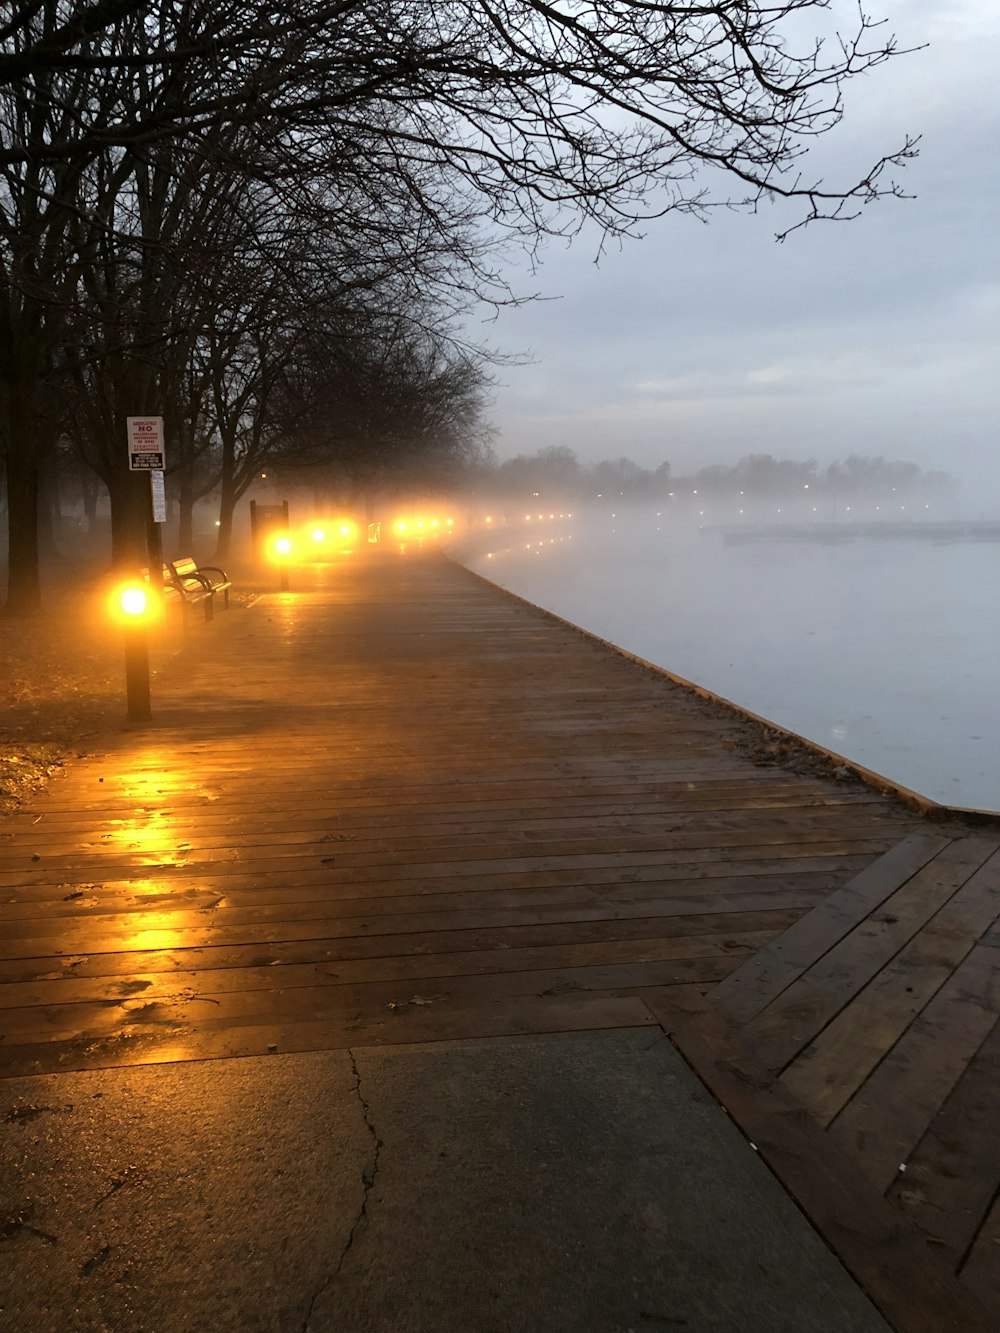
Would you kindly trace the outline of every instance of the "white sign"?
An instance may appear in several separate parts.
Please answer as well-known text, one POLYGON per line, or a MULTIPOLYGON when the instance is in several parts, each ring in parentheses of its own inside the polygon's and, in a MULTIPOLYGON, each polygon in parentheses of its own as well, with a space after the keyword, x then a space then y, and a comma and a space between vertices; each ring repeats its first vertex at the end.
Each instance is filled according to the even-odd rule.
POLYGON ((166 522, 167 516, 164 477, 164 472, 158 468, 150 471, 152 510, 153 521, 159 523, 166 522))
POLYGON ((127 429, 130 470, 151 471, 157 470, 162 471, 165 465, 163 420, 162 416, 148 417, 131 417, 127 417, 127 429))

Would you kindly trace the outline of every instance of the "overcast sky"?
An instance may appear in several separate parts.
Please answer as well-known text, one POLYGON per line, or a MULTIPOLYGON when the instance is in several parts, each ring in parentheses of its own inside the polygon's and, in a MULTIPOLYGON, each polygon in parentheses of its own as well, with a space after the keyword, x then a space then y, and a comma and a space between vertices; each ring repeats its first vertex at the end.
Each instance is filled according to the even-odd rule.
POLYGON ((570 446, 587 463, 624 454, 651 466, 668 458, 678 471, 759 451, 822 462, 851 452, 874 453, 943 468, 978 485, 983 476, 1000 489, 1000 218, 1000 3, 996 0, 871 0, 865 9, 887 16, 903 47, 928 42, 929 49, 901 57, 847 88, 848 120, 822 148, 832 160, 854 163, 856 175, 910 132, 922 134, 920 157, 898 174, 913 201, 884 200, 850 224, 816 224, 775 245, 781 218, 767 208, 759 217, 721 213, 708 225, 677 215, 649 225, 646 236, 606 255, 595 268, 593 238, 548 248, 534 287, 555 299, 504 312, 485 336, 508 352, 530 352, 534 364, 501 370, 493 415, 501 458, 553 444, 570 446))

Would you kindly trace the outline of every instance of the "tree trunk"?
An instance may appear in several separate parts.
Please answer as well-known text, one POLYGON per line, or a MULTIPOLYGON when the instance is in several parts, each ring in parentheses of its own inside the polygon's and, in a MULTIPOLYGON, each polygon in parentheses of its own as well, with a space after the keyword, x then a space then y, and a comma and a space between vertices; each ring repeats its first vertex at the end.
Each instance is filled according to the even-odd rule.
POLYGON ((80 485, 88 538, 92 538, 96 535, 98 498, 99 496, 98 479, 89 467, 83 467, 81 471, 80 485))
POLYGON ((238 498, 235 487, 224 483, 220 497, 218 537, 216 547, 215 558, 221 561, 229 559, 232 546, 234 513, 238 498))
POLYGON ((223 433, 220 478, 219 523, 215 558, 220 561, 228 560, 232 548, 233 520, 235 508, 239 495, 236 479, 235 443, 223 433))
POLYGON ((59 555, 58 536, 62 515, 58 476, 52 451, 47 449, 43 455, 39 481, 39 499, 38 540, 40 555, 50 557, 59 555))
POLYGON ((42 608, 38 541, 39 477, 36 459, 30 446, 25 447, 25 440, 32 437, 19 428, 23 423, 16 419, 23 414, 11 408, 13 430, 7 442, 6 472, 8 507, 8 579, 7 598, 4 610, 5 616, 28 616, 40 614, 42 608))
POLYGON ((129 573, 137 567, 146 567, 149 562, 147 542, 147 518, 150 507, 149 482, 148 474, 130 471, 124 466, 113 472, 107 480, 111 511, 112 566, 129 573))
POLYGON ((193 512, 195 500, 193 489, 188 480, 188 469, 181 472, 177 494, 178 552, 182 555, 193 553, 193 512))

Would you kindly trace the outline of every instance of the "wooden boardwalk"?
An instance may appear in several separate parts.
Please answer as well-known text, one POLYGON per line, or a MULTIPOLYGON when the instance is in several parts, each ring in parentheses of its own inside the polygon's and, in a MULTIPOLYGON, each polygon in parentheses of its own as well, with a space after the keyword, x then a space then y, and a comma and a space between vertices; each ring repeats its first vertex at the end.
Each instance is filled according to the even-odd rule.
POLYGON ((933 826, 891 798, 804 761, 762 768, 753 758, 759 732, 750 724, 440 559, 387 556, 316 569, 294 590, 198 628, 174 672, 154 682, 155 727, 110 738, 102 752, 77 760, 30 809, 0 825, 0 1075, 7 1077, 132 1064, 534 1032, 662 1024, 739 1121, 755 1083, 751 1117, 792 1105, 809 1121, 811 1167, 804 1185, 781 1167, 782 1136, 769 1163, 801 1200, 843 1152, 858 1189, 833 1203, 828 1185, 806 1210, 870 1292, 883 1272, 880 1305, 899 1329, 985 1328, 946 1271, 951 1268, 999 1311, 996 1147, 988 1107, 997 1085, 997 838, 933 826), (873 1241, 870 1226, 835 1241, 846 1211, 864 1212, 882 1193, 904 1229, 873 1241), (926 1264, 906 1215, 936 1239, 926 1264))
POLYGON ((1000 840, 996 835, 949 838, 928 830, 907 838, 712 988, 692 1039, 692 1060, 711 1084, 722 1062, 768 1093, 766 1112, 759 1097, 745 1125, 748 1133, 772 1133, 791 1107, 807 1111, 811 1124, 828 1135, 829 1147, 814 1134, 811 1148, 831 1161, 838 1150, 891 1205, 916 1222, 944 1261, 993 1310, 1000 1314, 1000 974, 1000 840))

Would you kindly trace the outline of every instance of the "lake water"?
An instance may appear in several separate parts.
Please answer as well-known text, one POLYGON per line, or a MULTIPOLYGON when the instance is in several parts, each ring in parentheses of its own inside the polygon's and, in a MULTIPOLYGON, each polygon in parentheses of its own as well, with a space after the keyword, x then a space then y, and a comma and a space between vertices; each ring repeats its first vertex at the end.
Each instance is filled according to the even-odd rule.
POLYGON ((1000 543, 857 539, 832 546, 789 540, 729 544, 717 533, 670 528, 652 513, 636 513, 508 523, 490 538, 491 549, 465 559, 471 568, 529 600, 667 669, 933 799, 953 805, 1000 810, 1000 543))

